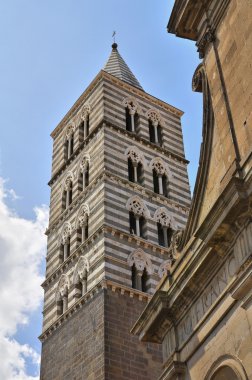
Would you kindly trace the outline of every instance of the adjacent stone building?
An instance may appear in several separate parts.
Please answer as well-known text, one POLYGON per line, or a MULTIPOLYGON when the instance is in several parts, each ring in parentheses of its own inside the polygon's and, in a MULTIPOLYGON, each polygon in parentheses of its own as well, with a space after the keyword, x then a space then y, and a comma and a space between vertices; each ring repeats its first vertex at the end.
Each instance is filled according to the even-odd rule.
POLYGON ((239 380, 252 379, 252 4, 251 0, 176 0, 167 29, 180 37, 195 40, 202 63, 196 70, 193 79, 193 90, 203 92, 203 138, 198 172, 193 199, 186 228, 175 235, 170 250, 177 259, 167 275, 163 277, 155 294, 134 326, 133 331, 143 341, 162 343, 164 368, 160 380, 174 379, 179 380, 239 380))
POLYGON ((52 177, 50 181, 51 193, 49 226, 47 230, 48 246, 46 261, 46 276, 43 286, 45 292, 43 316, 43 331, 40 337, 42 345, 41 380, 125 380, 131 379, 146 380, 157 379, 162 371, 161 346, 155 343, 144 344, 130 333, 130 328, 143 310, 164 273, 168 272, 174 259, 169 247, 175 231, 184 229, 189 212, 190 194, 181 127, 181 111, 145 92, 118 52, 117 45, 113 44, 108 62, 84 92, 52 133, 53 143, 52 177))

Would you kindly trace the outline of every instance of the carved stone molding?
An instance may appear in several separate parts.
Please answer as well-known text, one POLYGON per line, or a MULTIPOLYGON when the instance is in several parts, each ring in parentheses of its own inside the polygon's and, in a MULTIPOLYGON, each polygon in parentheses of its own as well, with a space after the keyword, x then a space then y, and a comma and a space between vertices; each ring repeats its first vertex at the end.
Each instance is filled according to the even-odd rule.
POLYGON ((131 146, 127 148, 125 152, 125 155, 133 161, 131 162, 138 164, 136 163, 141 163, 145 169, 147 166, 145 158, 142 152, 135 146, 131 146))
POLYGON ((197 42, 196 46, 198 47, 199 57, 201 59, 203 59, 207 48, 210 43, 215 41, 215 34, 213 30, 209 27, 208 27, 200 41, 197 42))
POLYGON ((165 207, 159 207, 155 212, 154 217, 154 221, 155 221, 165 227, 168 227, 174 230, 177 230, 177 225, 175 221, 173 216, 170 213, 165 207))
POLYGON ((70 285, 69 279, 67 275, 65 274, 63 274, 60 278, 57 288, 56 293, 56 302, 61 300, 63 297, 67 296, 70 285))
POLYGON ((150 218, 150 213, 145 203, 139 196, 135 195, 128 199, 128 200, 126 204, 126 208, 129 212, 130 211, 139 216, 143 216, 146 218, 150 218))
POLYGON ((156 157, 152 159, 149 165, 149 166, 151 170, 155 170, 157 174, 164 175, 164 174, 167 175, 168 179, 171 180, 172 178, 172 174, 170 169, 168 165, 159 157, 156 157))
POLYGON ((130 267, 131 266, 135 265, 136 269, 142 272, 145 268, 148 274, 153 274, 154 271, 152 263, 150 258, 148 254, 144 252, 141 248, 135 249, 137 250, 132 251, 127 260, 127 261, 130 267))
POLYGON ((159 277, 161 278, 165 275, 166 275, 170 272, 172 265, 172 261, 170 258, 169 260, 165 260, 160 266, 158 272, 159 277))
POLYGON ((83 204, 82 204, 77 214, 75 225, 75 228, 78 229, 80 227, 87 225, 88 219, 88 218, 90 214, 89 206, 85 203, 83 204))
POLYGON ((159 126, 157 125, 164 126, 164 122, 163 119, 160 114, 158 110, 151 108, 153 109, 149 109, 146 114, 147 118, 151 121, 154 126, 159 126))
POLYGON ((81 281, 85 279, 86 276, 89 271, 89 263, 86 257, 82 256, 81 256, 78 261, 75 267, 73 275, 73 284, 77 284, 81 281))
POLYGON ((130 97, 125 98, 122 103, 124 107, 129 109, 129 111, 130 115, 134 115, 136 112, 140 114, 141 113, 141 109, 136 99, 135 98, 130 96, 130 97))

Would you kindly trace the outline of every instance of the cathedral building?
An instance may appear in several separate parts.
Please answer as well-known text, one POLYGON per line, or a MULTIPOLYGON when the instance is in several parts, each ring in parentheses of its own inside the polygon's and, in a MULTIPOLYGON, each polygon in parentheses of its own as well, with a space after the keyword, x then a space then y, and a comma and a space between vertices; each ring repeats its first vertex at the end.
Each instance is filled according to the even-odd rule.
POLYGON ((186 227, 182 232, 177 232, 170 248, 171 252, 176 259, 168 274, 163 276, 154 295, 133 327, 132 332, 140 337, 141 342, 162 343, 164 369, 158 380, 252 380, 252 65, 252 0, 176 0, 168 25, 168 31, 179 37, 196 41, 196 45, 202 62, 195 71, 192 82, 193 91, 203 92, 203 137, 198 171, 193 198, 186 227))
POLYGON ((51 134, 53 141, 52 174, 49 184, 51 188, 49 225, 47 231, 48 243, 45 280, 42 285, 44 289, 43 329, 40 339, 42 343, 41 380, 127 380, 131 379, 146 380, 158 379, 162 371, 162 354, 161 345, 157 343, 143 343, 135 336, 130 333, 130 329, 147 304, 161 278, 168 273, 176 258, 171 251, 172 242, 179 231, 185 228, 191 202, 187 171, 187 161, 184 154, 181 120, 183 112, 145 92, 119 53, 115 42, 107 63, 76 102, 51 134))

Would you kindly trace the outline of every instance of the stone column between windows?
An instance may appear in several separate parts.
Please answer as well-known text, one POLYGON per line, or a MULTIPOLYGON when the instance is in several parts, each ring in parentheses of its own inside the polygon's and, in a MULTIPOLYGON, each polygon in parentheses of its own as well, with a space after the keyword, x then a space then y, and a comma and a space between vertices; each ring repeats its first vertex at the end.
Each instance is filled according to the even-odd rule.
POLYGON ((155 143, 158 143, 158 124, 154 123, 156 124, 153 124, 154 130, 155 143))
POLYGON ((139 236, 140 236, 140 217, 137 215, 135 215, 136 225, 136 235, 139 236))
POLYGON ((86 169, 83 169, 82 175, 83 174, 82 180, 82 184, 83 190, 85 190, 86 184, 86 169))
POLYGON ((133 162, 133 166, 134 176, 134 182, 137 183, 138 179, 137 173, 137 169, 138 163, 137 162, 133 162))
POLYGON ((87 120, 85 117, 84 122, 84 141, 87 137, 87 120))
POLYGON ((67 188, 66 193, 66 208, 68 208, 70 204, 70 188, 67 188))
POLYGON ((71 149, 72 135, 70 135, 68 139, 68 147, 67 158, 70 158, 71 154, 71 149))
POLYGON ((143 271, 139 270, 137 270, 136 273, 136 286, 137 290, 143 291, 142 290, 142 279, 143 271))
POLYGON ((131 120, 131 131, 134 132, 135 132, 135 128, 134 117, 134 113, 132 112, 130 112, 131 120))
POLYGON ((162 195, 163 195, 163 188, 162 175, 160 174, 159 173, 158 178, 159 190, 159 194, 162 195))

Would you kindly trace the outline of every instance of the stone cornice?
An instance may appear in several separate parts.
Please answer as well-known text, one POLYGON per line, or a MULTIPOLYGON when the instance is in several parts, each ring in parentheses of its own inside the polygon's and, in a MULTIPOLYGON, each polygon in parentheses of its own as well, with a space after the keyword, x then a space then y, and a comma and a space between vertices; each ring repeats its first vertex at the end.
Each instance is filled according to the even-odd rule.
POLYGON ((104 71, 101 71, 104 73, 104 77, 105 77, 115 84, 116 84, 120 87, 126 89, 132 93, 133 93, 146 100, 150 101, 156 105, 162 108, 166 111, 168 111, 175 115, 179 117, 182 117, 184 113, 183 111, 159 99, 150 94, 149 94, 144 91, 132 86, 116 77, 104 71))
POLYGON ((230 0, 215 1, 214 7, 210 7, 214 0, 210 0, 204 3, 202 0, 176 0, 169 21, 167 28, 169 33, 172 33, 179 37, 185 38, 197 41, 202 45, 202 44, 206 45, 208 41, 208 37, 205 37, 209 29, 210 24, 213 31, 217 28, 222 17, 230 1, 230 0))
POLYGON ((101 291, 107 289, 111 290, 112 292, 116 292, 123 296, 127 296, 133 298, 137 298, 143 302, 148 302, 151 297, 151 295, 123 285, 114 282, 109 280, 103 279, 91 289, 83 296, 76 302, 63 314, 58 318, 44 331, 42 333, 39 337, 40 341, 43 342, 49 337, 64 323, 74 314, 77 312, 88 302, 97 294, 101 291))
POLYGON ((84 191, 80 193, 67 209, 63 212, 60 215, 53 223, 53 224, 48 227, 46 231, 46 235, 49 235, 52 231, 56 231, 62 223, 68 219, 69 217, 83 201, 83 198, 87 198, 88 196, 95 188, 98 185, 104 180, 110 180, 117 183, 119 185, 123 185, 131 189, 138 194, 145 195, 151 199, 165 205, 169 206, 174 209, 174 212, 179 212, 183 214, 187 217, 189 213, 189 207, 183 206, 176 202, 171 200, 166 197, 156 193, 142 186, 141 185, 119 177, 115 175, 110 172, 105 170, 106 171, 100 171, 97 176, 89 185, 84 191))
POLYGON ((58 178, 69 166, 79 155, 83 150, 89 143, 99 132, 103 127, 109 127, 114 129, 118 132, 130 137, 135 141, 137 141, 146 146, 155 149, 153 150, 165 155, 176 162, 177 161, 184 164, 189 164, 189 161, 183 157, 166 149, 155 144, 139 136, 135 133, 130 132, 120 127, 115 125, 105 118, 103 119, 92 131, 84 142, 82 142, 72 155, 67 161, 63 163, 57 171, 52 177, 48 183, 50 187, 58 178))
MULTIPOLYGON (((168 259, 168 257, 172 257, 172 252, 170 248, 166 248, 152 243, 138 236, 127 233, 104 224, 93 234, 73 252, 71 254, 54 272, 47 276, 45 280, 41 285, 44 289, 51 283, 56 281, 67 269, 72 262, 76 262, 81 254, 86 252, 94 243, 97 237, 104 233, 103 237, 107 233, 111 234, 112 237, 117 236, 120 240, 124 240, 128 242, 133 243, 138 247, 145 249, 151 249, 154 253, 158 253, 162 255, 166 255, 168 259)), ((106 258, 110 257, 104 254, 101 259, 106 258)), ((97 264, 96 261, 93 265, 97 264)))
POLYGON ((128 84, 125 82, 102 70, 101 70, 77 100, 71 108, 56 127, 52 132, 51 135, 52 138, 55 138, 58 132, 70 121, 73 116, 78 110, 82 104, 103 78, 105 78, 116 84, 120 87, 126 89, 132 93, 136 94, 140 97, 150 101, 155 104, 177 116, 180 117, 185 113, 177 108, 172 106, 165 102, 147 93, 146 92, 128 84))

